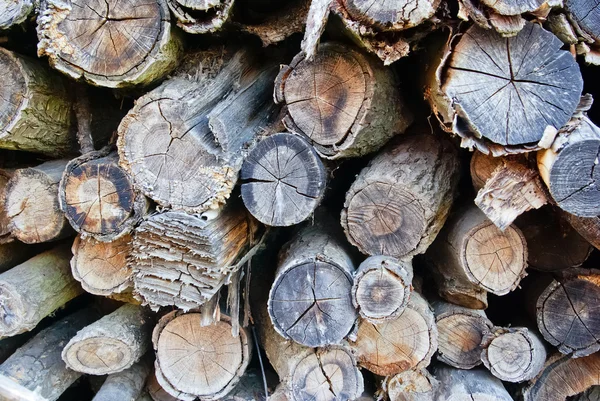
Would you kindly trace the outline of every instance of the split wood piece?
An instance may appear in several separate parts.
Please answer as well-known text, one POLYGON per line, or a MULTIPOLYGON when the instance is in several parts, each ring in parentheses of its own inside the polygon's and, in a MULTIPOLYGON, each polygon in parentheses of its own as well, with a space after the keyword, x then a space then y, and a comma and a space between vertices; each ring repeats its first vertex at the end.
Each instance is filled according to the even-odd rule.
POLYGON ((526 276, 527 256, 527 244, 521 231, 514 225, 508 227, 505 231, 501 231, 474 205, 467 205, 453 215, 427 253, 427 258, 433 268, 434 277, 438 285, 439 295, 449 302, 473 309, 485 309, 487 305, 487 291, 497 295, 504 295, 516 289, 522 278, 526 276))
POLYGON ((223 25, 227 22, 230 16, 235 0, 166 0, 167 3, 177 21, 177 25, 186 32, 194 34, 200 34, 214 32, 221 29, 223 25))
POLYGON ((15 238, 25 243, 41 243, 63 238, 71 234, 72 230, 59 206, 58 191, 59 183, 68 160, 54 160, 33 167, 17 170, 7 184, 5 208, 7 215, 10 220, 9 227, 12 234, 15 238))
MULTIPOLYGON (((34 393, 46 401, 56 401, 64 391, 80 377, 81 373, 68 369, 60 357, 61 345, 65 343, 81 328, 94 319, 95 313, 91 310, 81 310, 57 322, 40 332, 28 342, 20 348, 0 366, 0 378, 8 379, 26 394, 34 393)), ((37 397, 32 399, 38 401, 37 397)))
POLYGON ((378 323, 397 318, 405 310, 412 292, 413 267, 411 261, 401 260, 386 256, 371 256, 361 263, 354 275, 352 290, 352 301, 362 318, 372 323, 378 323))
POLYGON ((494 376, 503 381, 517 383, 530 380, 537 376, 543 370, 547 357, 547 353, 544 344, 539 336, 533 330, 522 327, 505 328, 495 327, 492 331, 485 336, 482 342, 481 360, 494 376))
POLYGON ((597 301, 600 296, 600 271, 594 270, 573 270, 564 272, 563 277, 553 280, 538 298, 536 307, 537 321, 538 327, 545 340, 557 347, 561 353, 570 354, 574 357, 582 357, 600 350, 600 323, 596 317, 600 310, 600 306, 597 301))
POLYGON ((367 167, 362 170, 346 195, 345 203, 341 215, 341 223, 349 242, 357 247, 363 253, 371 255, 387 255, 399 258, 409 258, 417 254, 424 253, 435 238, 445 222, 454 199, 459 175, 459 160, 452 144, 443 138, 423 132, 398 138, 372 159, 367 167))
POLYGON ((528 267, 545 272, 552 272, 580 266, 587 260, 593 248, 560 214, 548 208, 529 212, 517 219, 516 224, 521 230, 528 245, 528 267))
POLYGON ((414 27, 421 24, 433 16, 441 2, 440 0, 429 0, 425 1, 411 0, 396 0, 389 2, 374 2, 367 0, 338 0, 347 11, 352 20, 358 22, 367 27, 373 27, 378 30, 387 31, 399 31, 414 27))
POLYGON ((561 216, 566 219, 577 232, 587 241, 597 249, 600 249, 600 217, 597 216, 588 218, 576 216, 570 214, 566 212, 562 212, 561 216))
POLYGON ((179 37, 171 27, 169 10, 165 0, 154 0, 138 5, 133 0, 121 1, 116 0, 102 1, 71 0, 67 3, 61 0, 45 0, 41 5, 37 21, 38 47, 38 56, 48 56, 51 66, 74 79, 82 79, 94 85, 115 88, 136 85, 147 85, 162 78, 174 69, 177 64, 182 48, 179 37))
POLYGON ((117 239, 131 231, 147 212, 149 205, 145 197, 135 191, 129 176, 118 164, 119 159, 116 152, 109 153, 110 147, 103 150, 90 152, 71 161, 66 166, 59 188, 59 199, 61 209, 65 214, 72 227, 83 236, 90 236, 101 241, 109 242, 117 239))
POLYGON ((13 241, 5 244, 0 244, 0 273, 2 273, 29 259, 31 255, 36 253, 36 247, 32 247, 24 244, 18 241, 13 241))
POLYGON ((600 42, 600 10, 596 7, 595 3, 589 3, 583 0, 566 0, 564 5, 571 23, 575 25, 575 29, 578 35, 582 37, 588 43, 600 42))
POLYGON ((481 364, 482 340, 492 329, 493 325, 482 310, 471 309, 437 300, 431 303, 435 313, 438 332, 438 350, 437 359, 453 367, 461 369, 471 369, 481 364))
POLYGON ((185 313, 181 311, 173 311, 162 317, 153 332, 152 339, 156 353, 155 370, 156 377, 161 386, 171 395, 185 401, 191 401, 198 397, 204 400, 219 400, 232 390, 246 370, 251 354, 250 334, 244 329, 240 329, 239 336, 234 337, 231 332, 231 318, 221 314, 221 320, 212 325, 202 327, 200 323, 201 315, 196 312, 185 313))
POLYGON ((538 153, 538 165, 540 174, 547 186, 551 195, 559 207, 572 214, 583 217, 594 217, 600 214, 600 170, 595 169, 600 151, 600 129, 586 117, 574 131, 559 135, 550 149, 544 150, 538 153))
POLYGON ((8 217, 5 206, 6 202, 6 188, 10 179, 14 175, 15 170, 11 169, 0 169, 0 244, 8 243, 13 241, 14 239, 10 231, 10 220, 8 217))
POLYGON ((150 375, 147 382, 146 388, 149 395, 153 401, 179 401, 177 398, 170 395, 167 391, 163 389, 156 378, 154 370, 150 375))
POLYGON ((76 143, 74 131, 72 127, 72 101, 63 79, 37 61, 0 48, 0 67, 3 72, 3 84, 0 90, 0 148, 28 151, 48 155, 54 157, 66 155, 72 152, 76 143))
POLYGON ((393 74, 390 70, 383 67, 378 60, 340 43, 330 42, 321 45, 313 61, 306 60, 304 53, 298 54, 289 65, 282 68, 276 80, 274 97, 276 102, 287 105, 288 112, 284 120, 286 127, 292 132, 306 136, 321 156, 330 159, 361 156, 376 151, 395 135, 404 132, 412 121, 412 115, 403 101, 393 74))
POLYGON ((386 377, 383 381, 383 391, 387 394, 389 401, 435 401, 435 397, 438 389, 439 383, 428 371, 424 369, 418 370, 408 370, 397 374, 393 376, 386 377))
POLYGON ((13 27, 25 22, 34 9, 35 1, 31 0, 2 0, 0 3, 0 30, 5 30, 13 27))
POLYGON ((125 304, 115 311, 79 331, 66 345, 62 351, 62 358, 70 369, 87 374, 100 375, 117 373, 129 368, 141 358, 150 347, 150 332, 153 321, 142 307, 130 304, 125 304))
POLYGON ((193 80, 186 76, 181 76, 168 80, 159 87, 138 99, 135 106, 120 123, 118 144, 121 166, 133 176, 135 187, 163 207, 194 213, 201 213, 211 209, 219 209, 224 205, 235 185, 243 160, 243 146, 257 138, 259 133, 270 121, 277 109, 270 98, 278 65, 272 62, 259 59, 259 55, 243 49, 227 60, 221 71, 214 76, 210 71, 201 75, 201 79, 193 80))
POLYGON ((596 353, 582 358, 574 358, 556 353, 547 360, 544 370, 522 390, 522 399, 525 401, 565 401, 569 396, 574 396, 587 390, 593 386, 600 386, 600 378, 598 374, 600 370, 600 353, 596 353))
POLYGON ((290 133, 277 133, 261 140, 250 152, 244 162, 240 173, 242 198, 246 207, 254 217, 264 224, 271 226, 288 226, 297 224, 309 218, 320 203, 324 194, 327 182, 326 171, 319 157, 311 145, 301 137, 290 133))
POLYGON ((173 306, 185 310, 194 309, 208 301, 221 289, 230 273, 240 268, 236 263, 250 247, 259 227, 240 204, 233 204, 212 220, 208 220, 184 213, 176 212, 157 213, 147 218, 135 231, 132 254, 133 276, 135 292, 146 303, 155 310, 162 306, 173 306))
POLYGON ((513 399, 504 387, 501 381, 494 377, 487 371, 481 368, 469 370, 462 370, 442 365, 438 365, 434 370, 434 374, 440 383, 437 401, 471 400, 478 401, 512 401, 513 399))
POLYGON ((41 320, 83 292, 76 280, 70 275, 69 262, 71 254, 67 246, 61 245, 53 249, 40 254, 5 272, 0 275, 0 328, 0 338, 14 335, 32 330, 41 320))
POLYGON ((432 356, 438 348, 438 332, 435 322, 434 314, 426 300, 418 292, 413 292, 406 308, 402 314, 396 319, 376 324, 360 319, 356 336, 350 344, 356 356, 360 366, 378 375, 385 376, 393 375, 411 369, 419 369, 427 367, 430 363, 432 356))
POLYGON ((306 25, 303 39, 301 43, 301 51, 306 54, 306 60, 314 60, 321 37, 325 29, 332 6, 335 2, 332 0, 310 0, 310 5, 306 21, 306 25))
POLYGON ((143 391, 146 380, 151 370, 151 365, 149 360, 143 359, 138 362, 129 368, 120 372, 109 375, 100 389, 91 401, 118 401, 116 400, 129 401, 138 400, 143 391))
POLYGON ((348 247, 344 242, 340 233, 333 231, 333 221, 328 221, 327 216, 317 216, 318 225, 304 227, 281 249, 276 276, 269 293, 268 312, 276 331, 285 338, 309 347, 320 347, 339 343, 350 333, 358 314, 352 303, 351 295, 352 283, 352 275, 356 268, 352 260, 348 247))

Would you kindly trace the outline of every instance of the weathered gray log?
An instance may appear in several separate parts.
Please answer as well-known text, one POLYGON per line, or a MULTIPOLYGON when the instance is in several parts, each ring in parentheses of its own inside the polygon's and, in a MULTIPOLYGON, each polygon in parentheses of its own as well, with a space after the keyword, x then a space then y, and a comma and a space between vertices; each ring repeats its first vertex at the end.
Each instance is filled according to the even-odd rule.
POLYGON ((527 245, 521 231, 513 225, 502 232, 474 205, 467 205, 453 215, 429 250, 426 256, 432 268, 438 287, 439 295, 447 301, 472 309, 485 309, 487 305, 487 292, 499 295, 504 295, 516 289, 522 278, 526 276, 527 254, 527 245))
POLYGON ((68 246, 63 244, 53 249, 40 254, 5 272, 0 275, 0 334, 0 338, 17 334, 32 330, 41 320, 83 292, 79 285, 70 274, 69 261, 71 256, 68 246))
POLYGON ((562 212, 562 217, 566 219, 577 232, 587 241, 597 249, 600 249, 600 217, 597 216, 588 218, 572 215, 566 212, 562 212))
POLYGON ((439 382, 424 368, 419 370, 409 370, 384 378, 382 384, 382 389, 387 395, 389 401, 434 401, 438 390, 439 382))
POLYGON ((371 255, 383 254, 399 258, 406 258, 423 253, 433 241, 446 220, 455 195, 459 173, 459 161, 452 145, 443 138, 423 131, 398 138, 391 143, 371 161, 367 167, 363 169, 347 193, 341 216, 341 222, 349 242, 358 247, 361 252, 371 255))
POLYGON ((146 359, 142 359, 131 367, 123 371, 109 375, 100 389, 91 401, 131 401, 138 400, 143 391, 146 380, 151 370, 151 365, 150 361, 146 359))
MULTIPOLYGON (((64 391, 80 377, 81 373, 68 369, 60 357, 62 345, 80 329, 94 319, 95 313, 90 310, 81 310, 57 322, 40 332, 28 342, 20 348, 0 366, 0 378, 5 379, 14 384, 17 389, 17 396, 21 394, 35 394, 41 398, 31 398, 32 401, 56 401, 64 391)), ((0 398, 5 399, 2 394, 0 389, 0 398)), ((14 400, 23 400, 19 397, 14 400)))
POLYGON ((59 206, 58 193, 59 183, 68 160, 55 160, 46 162, 34 167, 17 170, 8 183, 6 189, 5 208, 9 223, 9 228, 13 236, 24 243, 40 243, 59 239, 67 236, 73 232, 59 206))
POLYGON ((165 0, 177 21, 177 25, 186 32, 194 34, 210 33, 219 30, 229 19, 235 0, 165 0))
POLYGON ((74 150, 75 136, 72 127, 72 102, 62 77, 56 75, 46 67, 36 61, 1 48, 0 53, 0 68, 4 71, 2 88, 0 90, 0 148, 30 151, 55 157, 67 154, 74 150))
POLYGON ((152 339, 156 353, 155 372, 158 382, 170 395, 185 401, 192 401, 197 397, 206 400, 219 400, 232 390, 246 370, 251 354, 250 334, 245 329, 241 329, 237 337, 232 336, 231 319, 221 314, 221 320, 212 325, 202 327, 200 323, 201 317, 199 312, 189 312, 173 311, 162 317, 153 332, 152 339))
POLYGON ((481 368, 477 368, 470 370, 462 370, 442 365, 438 365, 434 370, 434 374, 440 383, 438 394, 436 401, 471 400, 482 401, 512 401, 513 399, 506 390, 501 381, 494 377, 487 371, 481 368))
POLYGON ((10 179, 13 175, 15 171, 14 169, 0 169, 0 244, 2 244, 13 241, 14 239, 11 234, 10 229, 10 219, 8 218, 5 206, 6 200, 6 188, 10 179))
POLYGON ((82 79, 94 85, 114 88, 136 85, 147 85, 163 77, 175 68, 182 49, 179 37, 171 27, 169 11, 165 0, 154 0, 141 4, 137 4, 131 0, 123 1, 110 0, 106 2, 97 0, 90 2, 82 0, 43 0, 41 4, 37 22, 38 48, 38 56, 48 56, 50 63, 54 68, 75 79, 82 79))
POLYGON ((355 272, 352 289, 352 301, 362 318, 374 323, 380 323, 384 321, 397 318, 405 309, 408 303, 412 290, 413 269, 411 261, 401 260, 386 256, 372 256, 363 261, 355 272))
POLYGON ((417 0, 397 0, 385 2, 373 2, 366 0, 338 0, 348 13, 353 20, 367 26, 371 26, 383 31, 399 31, 414 27, 422 23, 433 16, 441 2, 440 0, 432 0, 421 2, 417 0))
POLYGON ((4 244, 0 244, 0 274, 23 262, 36 253, 36 247, 32 247, 24 244, 19 241, 14 241, 4 244))
POLYGON ((254 217, 263 223, 270 226, 288 226, 300 223, 310 217, 321 201, 327 184, 326 171, 318 155, 309 143, 301 137, 290 133, 277 133, 261 140, 251 151, 245 159, 240 173, 242 198, 246 207, 254 217))
POLYGON ((313 61, 306 60, 304 53, 298 54, 289 65, 282 68, 276 80, 274 97, 276 102, 287 105, 287 114, 284 120, 286 127, 292 132, 306 136, 321 156, 330 159, 362 156, 377 150, 396 134, 404 132, 412 120, 412 115, 403 101, 392 72, 380 65, 380 61, 340 43, 330 42, 320 46, 313 61))
POLYGON ((482 340, 491 330, 493 326, 491 322, 487 317, 484 311, 475 309, 471 309, 438 300, 431 302, 435 314, 438 333, 438 348, 437 359, 453 367, 461 369, 471 369, 481 364, 482 340))
POLYGON ((5 30, 25 22, 34 10, 35 2, 34 0, 2 0, 0 3, 0 30, 5 30))
POLYGON ((590 43, 599 42, 600 40, 600 11, 595 3, 590 3, 583 0, 565 0, 564 5, 571 23, 575 25, 576 32, 586 41, 590 43))

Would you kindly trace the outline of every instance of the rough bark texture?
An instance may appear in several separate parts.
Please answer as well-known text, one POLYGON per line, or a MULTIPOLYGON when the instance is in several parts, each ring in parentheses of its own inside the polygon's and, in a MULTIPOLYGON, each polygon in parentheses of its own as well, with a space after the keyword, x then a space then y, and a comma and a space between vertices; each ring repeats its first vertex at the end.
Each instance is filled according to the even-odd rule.
POLYGON ((96 375, 113 374, 129 368, 141 358, 150 347, 150 332, 153 321, 142 307, 130 304, 126 304, 115 311, 79 331, 66 345, 62 351, 62 357, 69 368, 79 372, 96 375))
POLYGON ((387 377, 383 380, 382 388, 387 394, 389 401, 434 401, 438 389, 439 383, 426 369, 419 370, 410 370, 387 377))
POLYGON ((27 260, 34 253, 35 249, 18 241, 14 241, 4 244, 0 244, 0 274, 23 262, 27 260))
POLYGON ((115 88, 136 85, 146 85, 164 77, 175 67, 182 49, 179 38, 171 27, 169 11, 165 0, 154 0, 138 5, 132 0, 121 1, 115 0, 106 1, 96 0, 91 1, 77 0, 42 0, 37 22, 38 44, 38 56, 49 56, 50 63, 54 68, 75 79, 82 79, 94 85, 115 88))
POLYGON ((363 169, 347 193, 341 216, 341 222, 349 242, 358 247, 361 252, 371 255, 381 254, 402 258, 407 258, 424 252, 433 241, 446 220, 449 211, 453 201, 457 185, 459 164, 455 150, 450 143, 434 135, 423 132, 399 138, 391 143, 371 161, 367 167, 363 169))
POLYGON ((326 171, 318 155, 309 143, 300 136, 287 133, 277 133, 261 140, 251 151, 244 161, 240 174, 242 198, 246 207, 254 217, 263 223, 270 226, 288 226, 300 223, 310 217, 321 201, 325 191, 327 181, 326 176, 326 171))
POLYGON ((139 398, 142 394, 146 380, 151 370, 151 365, 148 360, 142 359, 131 367, 121 372, 109 375, 100 389, 91 401, 131 401, 135 400, 139 401, 139 398))
POLYGON ((17 170, 8 183, 6 190, 5 210, 10 221, 9 228, 14 237, 25 243, 40 243, 60 239, 72 233, 71 227, 59 207, 58 192, 59 183, 68 160, 56 160, 43 163, 35 167, 17 170))
POLYGON ((213 32, 219 30, 229 19, 235 0, 165 0, 176 19, 178 26, 188 33, 197 34, 213 32))
POLYGON ((474 401, 512 401, 512 398, 504 387, 501 381, 494 377, 487 371, 481 368, 477 368, 472 370, 462 370, 440 365, 434 369, 434 374, 440 383, 437 401, 471 400, 474 401))
POLYGON ((245 330, 240 330, 239 336, 234 337, 231 332, 231 319, 221 314, 221 320, 212 325, 202 327, 200 323, 201 317, 197 312, 184 313, 180 311, 173 311, 163 317, 153 331, 153 342, 156 353, 155 370, 157 380, 168 393, 184 401, 191 401, 198 397, 204 400, 219 400, 232 390, 246 370, 250 359, 251 349, 250 334, 245 330))
POLYGON ((597 216, 588 218, 572 215, 565 212, 561 214, 581 236, 592 245, 597 249, 600 249, 600 217, 597 216))
POLYGON ((383 2, 372 2, 368 0, 338 0, 341 4, 345 8, 352 19, 366 26, 372 26, 380 30, 387 31, 398 31, 414 27, 422 23, 433 16, 441 2, 440 0, 428 0, 424 1, 412 0, 398 0, 383 2))
POLYGON ((504 295, 517 288, 522 278, 526 276, 527 254, 527 245, 521 232, 516 226, 509 226, 503 233, 474 205, 469 205, 465 208, 458 210, 448 222, 426 255, 431 266, 437 283, 440 296, 449 302, 475 309, 485 309, 487 305, 487 292, 499 295, 504 295))
POLYGON ((4 0, 0 2, 0 30, 5 30, 25 22, 29 15, 34 11, 35 1, 31 0, 4 0))
POLYGON ((32 330, 41 320, 83 292, 79 285, 70 274, 69 261, 71 256, 68 246, 62 245, 48 251, 44 252, 5 272, 0 275, 0 338, 17 334, 32 330))
POLYGON ((284 120, 286 127, 292 132, 306 136, 321 156, 331 159, 362 156, 377 150, 382 146, 394 135, 405 131, 412 121, 412 115, 404 104, 391 71, 383 68, 377 60, 340 43, 331 42, 321 45, 313 61, 306 59, 304 53, 298 54, 289 65, 282 68, 277 78, 274 96, 276 102, 286 104, 288 112, 284 120))
POLYGON ((0 67, 3 72, 3 84, 0 90, 0 148, 21 150, 45 154, 53 157, 65 155, 73 151, 76 143, 74 132, 72 128, 72 101, 62 78, 34 60, 0 48, 0 67))

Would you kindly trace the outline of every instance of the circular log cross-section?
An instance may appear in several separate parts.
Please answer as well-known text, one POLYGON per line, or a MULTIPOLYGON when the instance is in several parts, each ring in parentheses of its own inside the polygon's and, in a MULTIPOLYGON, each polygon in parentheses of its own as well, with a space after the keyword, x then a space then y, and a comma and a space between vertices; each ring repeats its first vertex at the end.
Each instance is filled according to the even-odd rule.
POLYGON ((401 0, 383 1, 361 0, 342 0, 341 2, 348 12, 351 18, 367 26, 374 26, 379 29, 395 31, 402 30, 417 26, 433 16, 440 4, 440 0, 427 0, 423 1, 415 0, 401 0))
POLYGON ((385 256, 372 256, 362 262, 354 276, 354 283, 352 289, 352 299, 354 306, 358 309, 360 316, 369 321, 375 323, 396 318, 402 313, 407 306, 412 289, 413 270, 411 262, 398 260, 394 258, 385 256))
POLYGON ((435 378, 425 369, 419 370, 409 370, 397 374, 393 376, 386 377, 383 382, 383 388, 386 392, 390 401, 433 401, 439 384, 435 378))
POLYGON ((0 2, 0 30, 4 30, 24 22, 34 9, 34 0, 4 0, 0 2))
POLYGON ((219 30, 228 19, 231 13, 234 0, 167 0, 167 3, 177 20, 177 25, 182 28, 185 32, 196 34, 213 32, 219 30))
POLYGON ((572 21, 574 21, 582 31, 589 35, 592 40, 597 42, 600 41, 600 10, 597 3, 595 1, 577 0, 565 0, 565 7, 572 21))
POLYGON ((75 79, 82 78, 95 85, 115 88, 134 85, 145 85, 163 77, 175 67, 181 47, 178 38, 172 34, 169 10, 165 0, 154 0, 142 3, 138 3, 132 0, 69 0, 67 4, 60 0, 48 0, 43 2, 38 19, 38 54, 48 56, 53 67, 75 79))
POLYGON ((174 311, 164 316, 154 330, 153 341, 156 352, 155 370, 157 380, 164 389, 173 396, 185 401, 191 401, 198 397, 204 400, 218 400, 227 394, 237 383, 245 371, 249 362, 251 348, 246 331, 241 329, 238 337, 232 335, 230 319, 222 315, 221 320, 212 325, 202 327, 200 323, 201 315, 195 312, 185 313, 174 311))
POLYGON ((317 154, 309 143, 297 135, 286 133, 279 133, 262 139, 245 159, 240 173, 242 198, 246 207, 254 217, 263 223, 270 226, 288 226, 300 223, 308 218, 320 203, 326 187, 326 178, 325 169, 317 154))
POLYGON ((504 38, 493 31, 474 26, 464 34, 453 50, 442 90, 452 102, 456 111, 466 122, 477 138, 482 137, 501 145, 514 145, 537 144, 549 126, 557 130, 569 121, 579 103, 583 87, 583 80, 577 63, 569 52, 561 50, 563 43, 552 34, 534 23, 526 23, 525 27, 515 37, 504 38))

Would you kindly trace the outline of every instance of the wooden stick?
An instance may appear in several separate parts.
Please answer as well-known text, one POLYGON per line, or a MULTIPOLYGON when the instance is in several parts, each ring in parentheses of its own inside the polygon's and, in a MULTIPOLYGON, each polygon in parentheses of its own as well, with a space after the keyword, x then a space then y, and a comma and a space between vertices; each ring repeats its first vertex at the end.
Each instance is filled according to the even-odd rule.
POLYGON ((146 380, 151 370, 151 365, 149 360, 143 359, 124 371, 109 375, 100 389, 96 394, 92 400, 93 401, 138 400, 142 394, 146 380))

